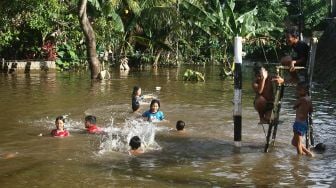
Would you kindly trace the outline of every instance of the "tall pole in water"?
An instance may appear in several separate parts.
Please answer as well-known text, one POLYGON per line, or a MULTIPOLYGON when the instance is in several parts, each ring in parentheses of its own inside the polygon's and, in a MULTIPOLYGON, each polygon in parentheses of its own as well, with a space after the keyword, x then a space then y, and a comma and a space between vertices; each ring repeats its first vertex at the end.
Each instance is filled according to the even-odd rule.
POLYGON ((241 101, 242 97, 242 71, 241 73, 242 67, 242 38, 238 36, 234 38, 234 59, 235 63, 234 76, 234 108, 233 112, 234 126, 234 138, 235 144, 236 146, 240 146, 240 142, 242 139, 242 105, 241 101))

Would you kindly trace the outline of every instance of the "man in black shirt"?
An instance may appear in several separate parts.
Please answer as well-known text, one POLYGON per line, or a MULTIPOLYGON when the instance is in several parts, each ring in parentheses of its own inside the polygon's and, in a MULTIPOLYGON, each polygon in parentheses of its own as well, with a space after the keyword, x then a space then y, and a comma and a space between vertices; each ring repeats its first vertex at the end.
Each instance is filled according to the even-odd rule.
POLYGON ((299 40, 299 34, 297 30, 292 28, 286 31, 286 40, 288 45, 291 46, 295 54, 293 57, 289 57, 289 56, 282 58, 281 63, 282 65, 289 66, 292 77, 294 81, 298 81, 297 75, 295 71, 295 66, 299 66, 306 67, 309 55, 309 46, 304 42, 299 40))

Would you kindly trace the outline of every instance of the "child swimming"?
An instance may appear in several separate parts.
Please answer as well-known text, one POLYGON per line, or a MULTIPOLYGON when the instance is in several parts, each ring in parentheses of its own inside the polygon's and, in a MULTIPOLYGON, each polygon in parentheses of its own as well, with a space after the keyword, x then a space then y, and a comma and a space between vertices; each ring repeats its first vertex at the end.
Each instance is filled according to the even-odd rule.
POLYGON ((153 99, 150 104, 150 109, 143 113, 142 116, 146 118, 146 120, 150 121, 151 122, 156 122, 164 120, 165 116, 164 118, 164 114, 161 110, 160 112, 160 101, 156 99, 153 99))
POLYGON ((92 115, 89 115, 85 117, 85 127, 87 132, 93 134, 97 133, 101 133, 102 131, 102 129, 96 125, 96 117, 92 115))
POLYGON ((129 144, 129 145, 131 148, 132 149, 128 152, 132 155, 136 155, 144 153, 144 151, 140 149, 141 145, 141 139, 137 136, 133 136, 130 141, 129 144))
POLYGON ((54 129, 51 131, 51 135, 54 137, 65 137, 70 135, 70 133, 65 129, 64 128, 65 118, 62 116, 58 116, 55 121, 56 129, 54 129))
POLYGON ((144 99, 150 99, 154 97, 151 95, 142 95, 142 91, 140 87, 138 86, 134 86, 132 94, 132 108, 133 112, 137 112, 140 108, 140 104, 143 103, 144 103, 144 99))
POLYGON ((184 121, 180 120, 178 122, 177 120, 176 126, 176 130, 180 132, 183 132, 184 131, 185 123, 184 121))

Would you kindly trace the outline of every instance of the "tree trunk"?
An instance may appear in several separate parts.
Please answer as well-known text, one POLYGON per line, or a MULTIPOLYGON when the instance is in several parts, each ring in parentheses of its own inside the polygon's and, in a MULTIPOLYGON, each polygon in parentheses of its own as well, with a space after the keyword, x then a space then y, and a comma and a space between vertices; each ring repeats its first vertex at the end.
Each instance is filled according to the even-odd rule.
POLYGON ((153 64, 153 67, 157 67, 158 66, 158 62, 161 54, 163 50, 161 49, 160 49, 157 54, 155 60, 153 64))
POLYGON ((97 56, 96 47, 96 43, 95 34, 93 29, 89 21, 87 14, 87 0, 81 0, 79 6, 79 18, 80 24, 85 36, 86 41, 86 45, 88 60, 91 73, 91 79, 95 79, 98 78, 98 75, 100 71, 100 64, 99 60, 97 56))

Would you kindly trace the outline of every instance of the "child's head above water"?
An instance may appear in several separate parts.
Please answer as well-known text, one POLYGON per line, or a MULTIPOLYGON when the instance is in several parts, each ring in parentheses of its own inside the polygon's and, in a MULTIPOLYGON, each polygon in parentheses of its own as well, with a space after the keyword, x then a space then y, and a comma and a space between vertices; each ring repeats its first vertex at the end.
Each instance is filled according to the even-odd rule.
POLYGON ((129 147, 130 146, 132 150, 134 150, 138 149, 141 145, 141 139, 137 136, 133 136, 130 141, 129 143, 129 147))
POLYGON ((136 96, 140 96, 141 94, 141 88, 138 86, 134 86, 133 89, 132 95, 133 97, 136 96))
POLYGON ((179 131, 180 131, 184 130, 185 124, 185 122, 181 120, 177 121, 176 125, 176 129, 179 131))
POLYGON ((55 121, 56 128, 59 130, 63 130, 64 128, 65 119, 64 116, 58 116, 55 121))
POLYGON ((89 115, 85 117, 85 127, 87 128, 91 126, 91 125, 95 125, 96 123, 96 117, 92 115, 89 115))
POLYGON ((156 99, 153 99, 150 104, 150 110, 151 112, 155 112, 159 111, 160 107, 160 101, 156 99))

